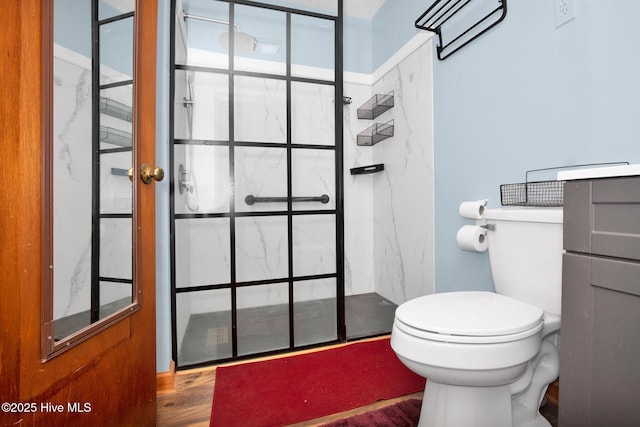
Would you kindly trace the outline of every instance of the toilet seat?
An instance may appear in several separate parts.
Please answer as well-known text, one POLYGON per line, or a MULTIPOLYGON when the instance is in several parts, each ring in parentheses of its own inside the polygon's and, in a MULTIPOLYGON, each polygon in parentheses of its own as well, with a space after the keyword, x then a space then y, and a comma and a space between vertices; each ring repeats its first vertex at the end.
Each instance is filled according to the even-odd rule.
POLYGON ((490 292, 475 292, 469 291, 434 294, 417 298, 400 305, 396 311, 395 318, 397 326, 405 332, 422 338, 437 341, 456 343, 494 343, 514 341, 526 338, 539 332, 543 326, 543 310, 529 304, 505 296, 490 292))

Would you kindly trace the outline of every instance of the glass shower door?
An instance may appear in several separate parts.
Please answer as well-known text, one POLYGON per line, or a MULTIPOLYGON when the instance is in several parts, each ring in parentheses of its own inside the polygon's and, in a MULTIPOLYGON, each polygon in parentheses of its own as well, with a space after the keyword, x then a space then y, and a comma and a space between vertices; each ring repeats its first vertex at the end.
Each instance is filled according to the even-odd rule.
POLYGON ((339 340, 342 293, 340 221, 340 173, 336 173, 341 157, 336 101, 340 89, 336 81, 335 16, 306 12, 302 16, 289 9, 238 2, 185 0, 176 2, 173 86, 173 199, 172 226, 174 357, 179 367, 287 350, 339 340), (309 56, 309 37, 324 43, 309 56))

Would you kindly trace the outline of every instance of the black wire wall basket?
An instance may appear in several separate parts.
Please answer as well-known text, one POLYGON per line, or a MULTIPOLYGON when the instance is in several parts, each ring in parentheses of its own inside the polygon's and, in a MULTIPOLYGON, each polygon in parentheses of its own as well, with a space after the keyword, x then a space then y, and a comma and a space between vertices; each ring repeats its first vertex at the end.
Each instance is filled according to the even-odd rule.
POLYGON ((505 184, 500 185, 501 204, 504 206, 525 206, 548 207, 556 207, 563 206, 563 189, 564 181, 550 181, 527 182, 523 183, 505 184))
POLYGON ((534 173, 545 172, 564 169, 576 169, 588 167, 627 164, 629 162, 614 162, 610 163, 601 163, 563 166, 531 170, 527 171, 525 175, 525 183, 504 184, 500 185, 501 204, 504 206, 557 207, 563 206, 564 185, 565 181, 556 180, 534 181, 529 181, 529 175, 534 173))

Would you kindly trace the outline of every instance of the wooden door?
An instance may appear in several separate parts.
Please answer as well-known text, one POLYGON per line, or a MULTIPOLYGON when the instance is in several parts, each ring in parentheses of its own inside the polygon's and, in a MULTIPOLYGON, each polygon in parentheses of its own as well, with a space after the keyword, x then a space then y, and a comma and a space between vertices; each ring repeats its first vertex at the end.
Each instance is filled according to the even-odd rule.
MULTIPOLYGON (((48 237, 43 234, 44 185, 40 178, 43 165, 43 123, 47 107, 43 105, 43 50, 47 44, 43 39, 43 23, 48 18, 48 0, 22 0, 15 2, 4 2, 0 19, 0 68, 4 80, 0 86, 0 233, 0 381, 0 425, 136 426, 155 425, 156 402, 155 331, 155 186, 136 182, 134 193, 135 218, 134 253, 136 268, 134 279, 140 282, 140 309, 70 349, 44 362, 41 349, 43 257, 44 242, 48 237)), ((137 1, 136 20, 141 29, 136 36, 136 82, 138 147, 134 149, 135 168, 143 163, 154 165, 155 140, 155 83, 157 2, 152 0, 137 1)))

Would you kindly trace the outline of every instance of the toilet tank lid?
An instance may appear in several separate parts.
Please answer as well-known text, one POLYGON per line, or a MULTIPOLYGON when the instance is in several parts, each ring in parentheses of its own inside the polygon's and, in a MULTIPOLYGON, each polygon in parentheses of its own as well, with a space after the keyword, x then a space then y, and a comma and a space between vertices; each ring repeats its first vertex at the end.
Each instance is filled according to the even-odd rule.
POLYGON ((533 222, 556 223, 560 224, 563 223, 563 207, 519 207, 515 208, 507 207, 505 208, 497 208, 485 209, 483 217, 488 220, 520 221, 525 222, 533 222))
POLYGON ((477 291, 442 293, 420 297, 401 304, 396 311, 396 318, 406 324, 419 330, 449 335, 470 336, 494 336, 515 334, 537 327, 543 320, 543 310, 532 305, 505 296, 490 292, 477 291))

